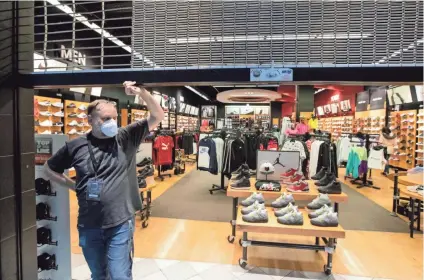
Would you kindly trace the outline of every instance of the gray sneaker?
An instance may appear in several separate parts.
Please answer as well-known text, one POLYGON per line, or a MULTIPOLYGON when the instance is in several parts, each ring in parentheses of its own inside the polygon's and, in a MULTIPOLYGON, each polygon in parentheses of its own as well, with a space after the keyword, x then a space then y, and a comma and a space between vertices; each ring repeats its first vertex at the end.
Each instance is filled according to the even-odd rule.
POLYGON ((275 200, 275 201, 271 203, 271 206, 275 208, 281 208, 286 207, 289 203, 293 203, 294 205, 294 199, 292 194, 288 194, 284 193, 279 197, 275 200))
POLYGON ((241 202, 241 205, 246 207, 251 205, 256 201, 258 201, 260 203, 264 203, 264 199, 262 193, 257 193, 255 192, 250 195, 252 196, 250 196, 241 202))
POLYGON ((250 181, 248 177, 242 177, 242 178, 238 180, 231 184, 231 188, 234 189, 250 189, 250 181))
POLYGON ((327 194, 319 194, 317 198, 315 198, 312 202, 307 205, 307 208, 312 210, 316 210, 320 208, 325 205, 331 206, 331 201, 328 196, 327 194))
POLYGON ((288 206, 285 207, 274 211, 276 217, 281 217, 289 213, 294 211, 296 212, 298 211, 298 207, 293 205, 292 203, 289 203, 288 206))
POLYGON ((282 224, 287 225, 303 225, 303 215, 302 213, 297 211, 295 211, 288 213, 281 217, 277 217, 277 221, 282 224))
POLYGON ((308 214, 308 217, 311 219, 316 218, 321 215, 328 212, 333 212, 333 208, 330 207, 326 205, 323 206, 317 210, 314 211, 308 214))
POLYGON ((311 224, 316 226, 325 227, 337 227, 338 225, 338 217, 336 212, 327 212, 315 218, 311 219, 311 224))
POLYGON ((242 216, 242 220, 246 222, 255 223, 267 223, 268 221, 268 214, 266 209, 258 209, 254 211, 251 212, 251 213, 242 216))
POLYGON ((242 208, 241 213, 244 215, 246 215, 256 210, 261 209, 261 210, 265 209, 265 207, 264 203, 260 203, 257 201, 256 200, 253 204, 247 207, 242 208))

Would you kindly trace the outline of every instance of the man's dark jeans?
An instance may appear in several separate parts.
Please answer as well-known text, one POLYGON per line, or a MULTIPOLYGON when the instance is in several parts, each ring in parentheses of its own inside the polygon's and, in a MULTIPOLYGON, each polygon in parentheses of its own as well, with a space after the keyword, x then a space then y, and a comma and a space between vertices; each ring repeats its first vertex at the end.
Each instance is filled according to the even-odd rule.
POLYGON ((82 249, 85 258, 91 271, 93 280, 104 280, 108 279, 113 280, 132 280, 132 265, 133 245, 134 219, 132 219, 118 226, 106 229, 91 229, 79 228, 79 244, 82 249))

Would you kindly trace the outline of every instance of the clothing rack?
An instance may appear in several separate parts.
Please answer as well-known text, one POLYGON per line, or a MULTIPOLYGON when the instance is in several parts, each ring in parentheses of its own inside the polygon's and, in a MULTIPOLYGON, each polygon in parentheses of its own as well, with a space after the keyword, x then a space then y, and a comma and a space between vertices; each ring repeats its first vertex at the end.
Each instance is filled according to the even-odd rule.
MULTIPOLYGON (((173 138, 174 143, 175 141, 175 137, 174 139, 175 133, 173 130, 168 130, 158 129, 157 131, 156 129, 155 137, 158 136, 162 135, 167 136, 172 136, 173 138)), ((158 177, 159 179, 160 177, 161 181, 164 181, 165 177, 172 177, 172 175, 170 174, 162 174, 162 165, 158 165, 158 177)))
MULTIPOLYGON (((216 191, 221 191, 226 192, 225 183, 225 179, 224 174, 222 170, 220 170, 221 172, 220 181, 220 185, 212 184, 212 188, 208 190, 211 195, 216 191)), ((211 133, 205 133, 207 134, 211 134, 216 136, 219 135, 219 137, 223 139, 224 142, 225 140, 225 139, 228 134, 229 133, 225 130, 222 130, 218 131, 214 131, 211 133)), ((223 149, 225 149, 225 145, 224 144, 223 149)), ((231 135, 232 133, 230 132, 229 134, 231 135)), ((223 153, 224 155, 224 150, 223 153)))
MULTIPOLYGON (((373 181, 368 179, 367 176, 368 176, 368 172, 364 172, 363 176, 362 174, 362 179, 358 177, 352 180, 351 179, 351 183, 356 184, 358 189, 366 187, 380 190, 382 188, 373 185, 373 181)), ((371 141, 370 140, 370 136, 378 136, 378 134, 363 134, 365 137, 364 141, 366 152, 367 150, 367 155, 369 155, 371 141)), ((362 141, 358 142, 359 141, 351 141, 351 143, 363 143, 362 141)), ((350 139, 351 137, 356 134, 351 133, 353 134, 350 134, 350 139)), ((370 174, 371 176, 371 171, 370 174)))

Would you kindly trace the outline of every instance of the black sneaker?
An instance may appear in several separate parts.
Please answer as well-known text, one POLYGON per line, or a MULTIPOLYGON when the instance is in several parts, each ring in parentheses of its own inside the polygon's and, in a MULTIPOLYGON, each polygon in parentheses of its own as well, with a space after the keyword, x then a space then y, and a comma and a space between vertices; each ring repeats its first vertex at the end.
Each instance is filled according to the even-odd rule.
POLYGON ((236 181, 229 186, 234 189, 250 189, 250 181, 249 177, 242 177, 242 178, 236 181))
POLYGON ((141 161, 141 162, 137 164, 137 167, 143 167, 149 164, 152 164, 152 159, 149 157, 145 158, 141 161))
POLYGON ((242 170, 246 170, 249 171, 249 166, 246 164, 242 164, 238 169, 231 173, 234 174, 239 174, 242 170))
POLYGON ((316 186, 325 186, 329 184, 331 182, 335 180, 336 180, 336 178, 334 174, 330 173, 326 173, 324 177, 320 180, 316 182, 315 183, 316 186))
POLYGON ((327 167, 322 167, 320 171, 310 178, 313 180, 318 180, 322 179, 325 175, 327 170, 327 167))
POLYGON ((150 177, 148 176, 153 176, 154 174, 154 168, 150 165, 145 168, 141 170, 139 170, 139 174, 138 177, 143 178, 150 177))
POLYGON ((147 184, 145 179, 143 178, 138 178, 138 184, 139 188, 143 188, 147 187, 147 184))
POLYGON ((53 126, 63 127, 63 123, 61 122, 56 122, 52 124, 54 125, 53 126))
POLYGON ((250 172, 246 170, 242 170, 233 180, 235 181, 239 180, 244 177, 250 178, 250 172))
POLYGON ((336 180, 333 181, 327 185, 319 187, 318 190, 320 193, 331 194, 341 194, 342 190, 341 187, 341 183, 336 180))

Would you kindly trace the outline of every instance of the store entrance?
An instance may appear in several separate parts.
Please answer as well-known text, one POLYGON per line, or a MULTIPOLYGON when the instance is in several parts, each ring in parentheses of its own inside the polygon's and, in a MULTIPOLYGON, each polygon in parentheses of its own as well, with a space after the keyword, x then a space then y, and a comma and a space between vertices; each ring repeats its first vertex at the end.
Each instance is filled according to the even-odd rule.
MULTIPOLYGON (((173 268, 186 266, 191 274, 205 277, 221 264, 226 264, 224 275, 248 275, 249 271, 275 276, 297 276, 311 273, 317 277, 327 274, 337 274, 400 279, 407 273, 410 280, 421 273, 415 268, 422 252, 418 244, 421 239, 421 208, 420 189, 408 189, 407 185, 421 184, 420 173, 404 185, 394 182, 394 172, 402 173, 422 165, 422 132, 424 120, 422 87, 413 85, 362 86, 354 85, 299 85, 248 84, 174 87, 148 87, 155 100, 165 110, 165 117, 156 130, 149 133, 137 151, 136 161, 140 195, 144 208, 136 214, 134 234, 134 276, 139 277, 153 274, 168 275, 173 268), (393 250, 406 250, 415 257, 398 264, 386 249, 389 243, 393 250), (374 246, 357 246, 366 239, 374 246), (382 271, 381 267, 393 262, 393 266, 382 271), (394 196, 394 185, 401 198, 394 196), (372 262, 366 261, 371 253, 374 257, 372 262), (408 267, 408 273, 399 267, 408 267)), ((140 122, 150 114, 143 101, 125 94, 122 88, 103 87, 97 97, 87 95, 93 88, 85 88, 83 94, 72 89, 37 90, 34 100, 36 139, 52 138, 54 147, 56 134, 72 140, 89 131, 91 127, 83 125, 88 103, 97 99, 107 99, 116 103, 119 124, 123 127, 140 122)), ((74 192, 69 192, 69 214, 70 226, 60 229, 70 232, 71 269, 76 280, 89 276, 80 246, 77 228, 78 202, 74 192)), ((70 176, 77 176, 71 168, 70 176)), ((48 225, 59 224, 52 221, 48 225)))

